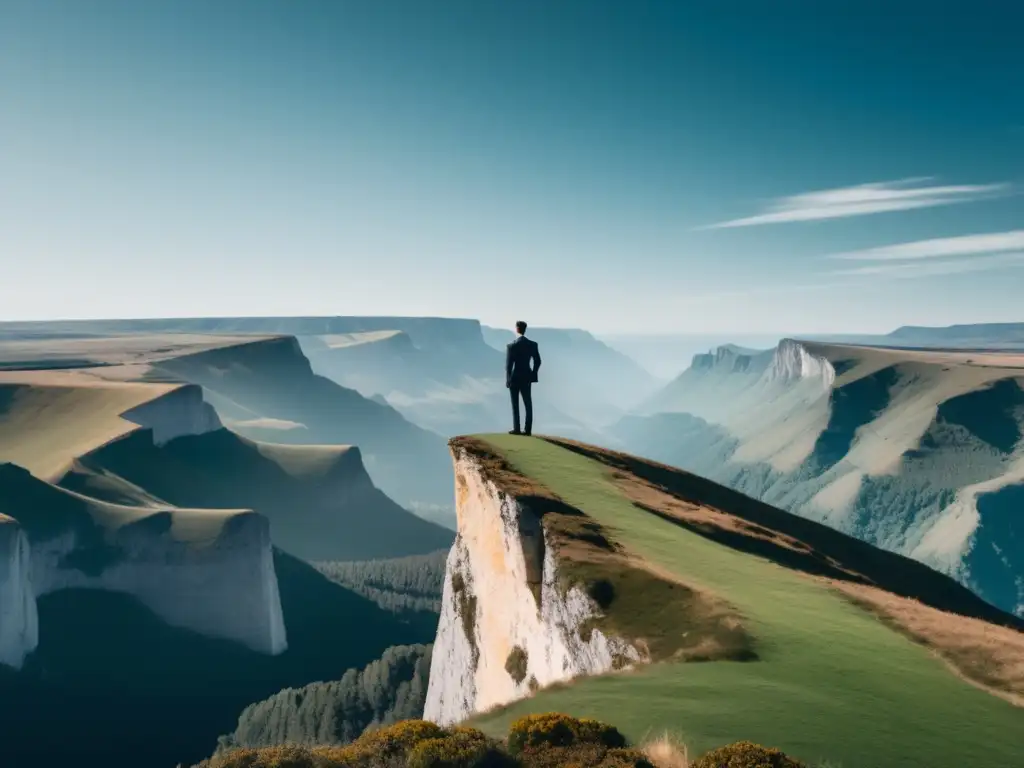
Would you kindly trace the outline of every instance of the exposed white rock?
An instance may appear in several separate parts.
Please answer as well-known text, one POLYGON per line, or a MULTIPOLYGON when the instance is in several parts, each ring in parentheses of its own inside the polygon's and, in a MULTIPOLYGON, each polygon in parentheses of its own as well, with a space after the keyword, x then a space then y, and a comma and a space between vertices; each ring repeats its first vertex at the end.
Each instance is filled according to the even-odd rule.
POLYGON ((0 664, 20 669, 26 656, 36 648, 38 641, 38 615, 30 575, 30 553, 28 539, 18 523, 11 518, 0 514, 0 664))
POLYGON ((784 338, 779 344, 771 361, 763 376, 766 382, 805 380, 818 380, 824 392, 830 390, 834 383, 836 376, 834 367, 825 357, 811 354, 800 342, 784 338))
POLYGON ((2 647, 34 647, 37 631, 35 599, 49 593, 74 587, 130 594, 167 624, 207 636, 235 641, 263 654, 279 654, 288 647, 267 519, 253 511, 131 507, 101 502, 40 480, 14 464, 0 464, 0 502, 10 515, 0 527, 0 598, 2 647))
POLYGON ((596 629, 581 636, 581 629, 598 609, 578 587, 564 592, 558 582, 559 565, 538 518, 485 478, 473 457, 456 452, 455 463, 458 534, 447 561, 441 618, 434 646, 424 718, 446 726, 483 710, 528 696, 532 688, 579 676, 603 673, 614 669, 616 659, 641 660, 638 650, 619 638, 609 638, 596 629), (519 659, 518 681, 506 667, 514 650, 519 659), (540 592, 540 607, 534 593, 540 592))
POLYGON ((166 623, 208 636, 236 641, 256 651, 276 656, 287 648, 286 633, 274 566, 268 520, 250 511, 229 514, 218 534, 209 541, 181 540, 174 528, 209 524, 194 518, 219 514, 210 510, 176 510, 156 513, 106 532, 101 547, 94 540, 94 531, 69 530, 58 536, 34 543, 31 577, 38 597, 65 588, 91 588, 132 595, 166 623))
POLYGON ((123 413, 122 418, 141 426, 152 430, 154 443, 159 446, 181 436, 204 434, 221 428, 222 424, 215 409, 209 403, 205 402, 202 387, 192 384, 186 384, 123 413))

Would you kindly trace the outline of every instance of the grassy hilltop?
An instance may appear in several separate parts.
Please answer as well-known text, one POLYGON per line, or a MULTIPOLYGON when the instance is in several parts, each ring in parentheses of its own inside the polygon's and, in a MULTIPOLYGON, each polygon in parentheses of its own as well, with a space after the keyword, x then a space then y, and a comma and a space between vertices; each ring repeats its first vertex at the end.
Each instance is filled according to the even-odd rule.
MULTIPOLYGON (((709 599, 728 605, 742 623, 753 654, 702 662, 673 660, 541 690, 532 697, 475 718, 473 724, 498 738, 523 714, 557 711, 613 722, 635 743, 667 730, 681 736, 694 755, 742 739, 776 746, 811 764, 826 760, 848 766, 999 767, 1016 764, 1024 749, 1024 638, 1021 621, 984 603, 951 580, 908 559, 875 548, 823 526, 780 511, 698 477, 662 466, 568 442, 489 435, 463 440, 462 446, 518 475, 521 484, 581 511, 632 561, 709 599)), ((633 631, 642 620, 635 603, 616 605, 613 595, 605 612, 633 631)), ((647 608, 650 634, 661 635, 679 625, 679 617, 647 608)))

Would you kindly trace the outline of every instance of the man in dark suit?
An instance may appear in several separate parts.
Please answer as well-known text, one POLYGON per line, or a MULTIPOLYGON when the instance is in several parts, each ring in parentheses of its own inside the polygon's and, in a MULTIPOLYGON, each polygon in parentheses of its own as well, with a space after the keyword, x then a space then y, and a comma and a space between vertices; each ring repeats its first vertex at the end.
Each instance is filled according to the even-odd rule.
POLYGON ((507 345, 506 362, 506 386, 510 389, 513 415, 513 430, 509 433, 531 435, 533 415, 531 385, 537 381, 541 360, 537 343, 525 337, 527 323, 519 320, 516 324, 517 338, 507 345), (521 396, 525 410, 525 430, 520 432, 520 421, 519 400, 521 396), (532 370, 529 364, 533 361, 532 370))

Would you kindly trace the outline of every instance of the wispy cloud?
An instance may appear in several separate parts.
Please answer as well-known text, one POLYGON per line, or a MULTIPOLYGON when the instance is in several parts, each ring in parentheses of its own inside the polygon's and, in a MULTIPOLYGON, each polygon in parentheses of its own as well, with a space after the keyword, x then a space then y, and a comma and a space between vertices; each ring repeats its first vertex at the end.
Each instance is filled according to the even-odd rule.
POLYGON ((1005 232, 978 234, 916 241, 855 251, 832 254, 826 258, 845 260, 886 261, 927 259, 974 254, 994 253, 1019 250, 1024 250, 1024 229, 1005 232))
POLYGON ((1022 251, 940 261, 914 261, 895 264, 891 263, 873 264, 855 268, 834 271, 830 274, 853 276, 883 276, 889 278, 915 278, 928 276, 947 275, 1012 268, 1024 267, 1024 251, 1022 251))
POLYGON ((782 198, 771 202, 761 214, 701 227, 707 229, 729 228, 839 218, 963 203, 1004 194, 1009 191, 1010 185, 1006 183, 937 186, 924 184, 932 177, 921 177, 892 181, 869 183, 850 187, 809 192, 782 198))

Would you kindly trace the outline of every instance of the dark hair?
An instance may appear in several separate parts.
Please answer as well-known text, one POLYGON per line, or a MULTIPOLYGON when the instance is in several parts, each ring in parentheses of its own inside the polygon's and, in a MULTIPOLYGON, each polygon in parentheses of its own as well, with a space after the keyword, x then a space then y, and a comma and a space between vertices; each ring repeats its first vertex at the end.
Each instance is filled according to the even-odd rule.
POLYGON ((525 333, 527 326, 526 322, 521 320, 516 322, 516 327, 517 331, 521 334, 525 333))

